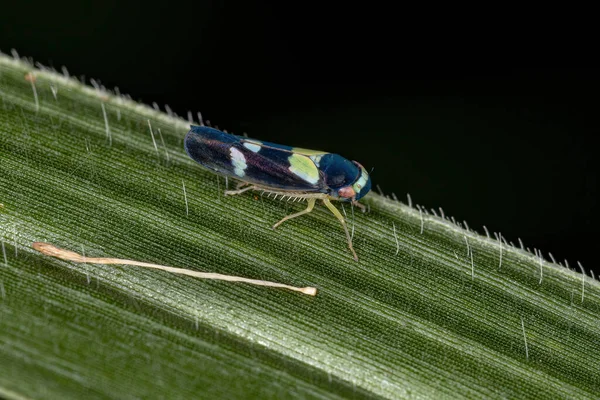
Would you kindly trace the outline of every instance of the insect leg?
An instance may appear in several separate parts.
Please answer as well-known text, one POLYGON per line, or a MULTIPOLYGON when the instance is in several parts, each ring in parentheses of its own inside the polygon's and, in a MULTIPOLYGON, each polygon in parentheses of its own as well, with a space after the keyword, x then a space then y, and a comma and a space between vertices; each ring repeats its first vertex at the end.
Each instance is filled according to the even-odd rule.
POLYGON ((245 186, 250 185, 250 183, 241 181, 239 182, 238 182, 236 186, 236 190, 238 190, 244 187, 245 186))
POLYGON ((352 205, 356 206, 361 209, 362 212, 364 213, 366 211, 366 207, 365 205, 358 202, 359 201, 354 200, 352 203, 352 205))
POLYGON ((251 185, 252 186, 248 186, 242 189, 234 190, 227 190, 223 193, 226 195, 235 195, 243 193, 249 190, 257 188, 255 186, 251 185))
POLYGON ((337 209, 330 201, 331 200, 324 198, 323 202, 331 212, 335 215, 342 225, 346 235, 349 248, 353 255, 355 261, 358 261, 358 258, 352 244, 352 240, 350 235, 345 221, 342 215, 337 209))
POLYGON ((302 211, 292 214, 289 215, 285 217, 281 220, 272 226, 273 229, 277 228, 279 225, 285 221, 311 212, 315 204, 316 199, 312 198, 308 198, 308 205, 306 209, 302 211))

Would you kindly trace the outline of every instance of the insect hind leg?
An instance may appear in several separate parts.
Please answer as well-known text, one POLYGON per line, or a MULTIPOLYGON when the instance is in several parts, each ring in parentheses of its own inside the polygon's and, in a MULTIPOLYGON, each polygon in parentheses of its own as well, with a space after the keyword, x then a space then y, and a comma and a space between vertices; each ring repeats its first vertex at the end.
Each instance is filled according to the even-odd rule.
POLYGON ((236 190, 238 190, 246 186, 251 185, 250 183, 242 181, 241 181, 236 184, 236 190))
POLYGON ((275 229, 281 224, 285 221, 311 212, 313 210, 315 203, 316 200, 314 198, 310 198, 306 201, 308 201, 308 205, 306 209, 296 213, 288 215, 272 226, 273 229, 275 229))
POLYGON ((247 186, 241 189, 239 189, 240 184, 239 186, 238 184, 238 189, 236 190, 226 190, 224 193, 224 195, 235 195, 243 193, 250 190, 257 189, 257 187, 253 185, 247 186))

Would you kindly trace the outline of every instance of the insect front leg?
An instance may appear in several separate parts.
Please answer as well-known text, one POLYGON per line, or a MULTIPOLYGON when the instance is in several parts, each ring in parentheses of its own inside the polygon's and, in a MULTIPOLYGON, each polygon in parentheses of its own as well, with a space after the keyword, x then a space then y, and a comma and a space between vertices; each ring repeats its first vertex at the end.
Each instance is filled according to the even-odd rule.
POLYGON ((366 212, 366 207, 365 205, 358 202, 359 201, 354 200, 353 202, 352 200, 352 205, 357 206, 363 213, 366 212))
POLYGON ((324 198, 323 202, 331 212, 335 215, 342 225, 346 235, 349 248, 353 255, 354 260, 358 262, 358 258, 352 244, 352 240, 350 235, 344 218, 334 205, 329 201, 331 200, 324 198))
POLYGON ((281 220, 272 226, 273 229, 275 229, 282 223, 287 220, 309 213, 313 210, 315 203, 316 200, 313 198, 309 198, 308 201, 308 205, 306 209, 302 211, 292 214, 289 215, 285 217, 281 220))

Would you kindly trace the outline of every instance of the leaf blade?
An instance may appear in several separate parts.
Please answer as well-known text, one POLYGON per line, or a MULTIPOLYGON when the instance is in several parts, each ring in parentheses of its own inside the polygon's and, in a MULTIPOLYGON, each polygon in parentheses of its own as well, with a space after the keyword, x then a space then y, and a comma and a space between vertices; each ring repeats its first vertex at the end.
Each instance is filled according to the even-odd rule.
POLYGON ((187 397, 203 387, 219 397, 435 397, 517 397, 522 398, 593 397, 598 388, 600 290, 597 282, 542 261, 544 276, 540 285, 538 258, 377 195, 369 196, 370 214, 356 216, 354 242, 361 261, 356 264, 348 254, 338 223, 322 208, 273 232, 269 225, 298 206, 250 196, 223 199, 224 181, 199 169, 182 151, 181 140, 188 124, 133 103, 49 74, 35 71, 39 110, 34 101, 30 83, 22 78, 31 68, 1 57, 0 91, 3 99, 0 180, 0 224, 8 261, 0 276, 4 289, 0 338, 5 347, 0 356, 11 359, 10 374, 0 373, 1 391, 36 397, 57 378, 54 394, 66 396, 91 388, 98 397, 117 397, 127 389, 132 397, 168 393, 170 397, 187 397), (320 288, 315 300, 279 291, 176 277, 164 273, 109 266, 84 266, 44 258, 29 249, 31 242, 42 240, 91 256, 120 257, 320 288), (160 332, 154 340, 164 344, 151 353, 144 341, 127 336, 132 331, 145 335, 160 332), (148 120, 155 132, 160 128, 166 147, 157 152, 148 127, 148 120), (35 351, 39 368, 28 386, 22 384, 34 364, 34 356, 26 351, 35 351), (113 343, 117 351, 91 351, 95 342, 113 343), (10 333, 29 326, 30 338, 19 338, 10 333), (226 376, 235 376, 239 386, 228 387, 226 376), (583 305, 575 300, 581 290, 586 285, 583 305), (59 87, 56 101, 50 84, 59 87), (69 312, 70 303, 76 306, 78 315, 69 312), (105 321, 118 321, 104 330, 105 321), (147 353, 151 362, 138 362, 147 353), (264 372, 253 380, 255 369, 264 372), (84 355, 95 360, 86 365, 84 355), (141 382, 129 386, 134 377, 141 382))

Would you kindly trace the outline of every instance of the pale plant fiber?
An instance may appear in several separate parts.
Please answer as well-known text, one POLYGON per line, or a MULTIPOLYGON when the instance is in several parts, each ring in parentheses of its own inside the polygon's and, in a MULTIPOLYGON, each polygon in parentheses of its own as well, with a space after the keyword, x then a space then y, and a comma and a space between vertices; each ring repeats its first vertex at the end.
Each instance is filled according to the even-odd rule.
MULTIPOLYGON (((184 152, 181 143, 190 123, 109 93, 94 81, 94 89, 51 72, 36 70, 24 62, 0 55, 0 251, 0 396, 7 398, 186 398, 596 398, 600 390, 600 284, 592 279, 511 246, 461 228, 449 221, 373 193, 366 199, 370 212, 355 214, 353 240, 360 262, 353 261, 337 221, 323 206, 272 231, 271 225, 287 214, 305 208, 304 204, 280 202, 253 193, 224 198, 225 181, 199 168, 184 152), (280 289, 197 279, 143 268, 75 263, 45 256, 30 247, 36 241, 48 242, 91 258, 112 257, 318 288, 315 298, 280 289)), ((281 143, 295 144, 293 138, 282 137, 281 143)))

